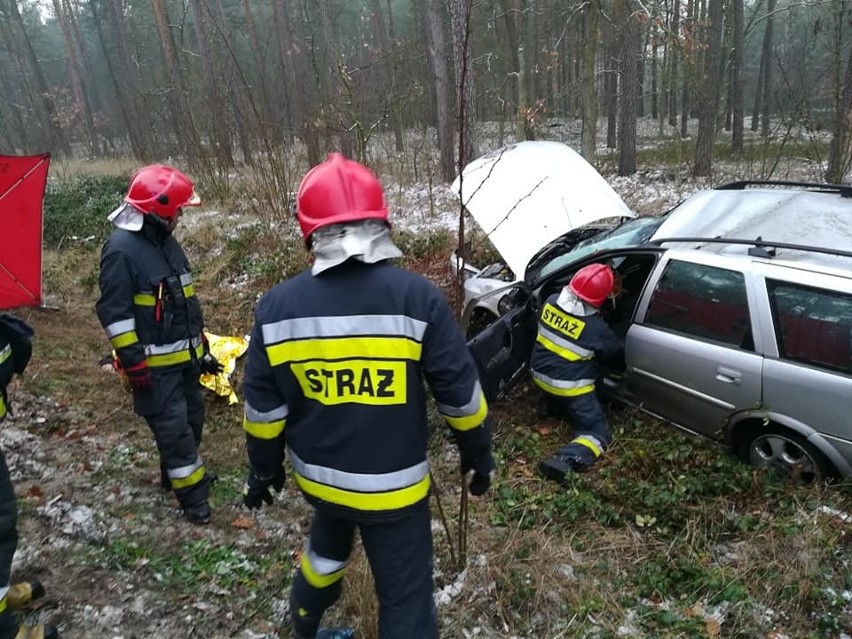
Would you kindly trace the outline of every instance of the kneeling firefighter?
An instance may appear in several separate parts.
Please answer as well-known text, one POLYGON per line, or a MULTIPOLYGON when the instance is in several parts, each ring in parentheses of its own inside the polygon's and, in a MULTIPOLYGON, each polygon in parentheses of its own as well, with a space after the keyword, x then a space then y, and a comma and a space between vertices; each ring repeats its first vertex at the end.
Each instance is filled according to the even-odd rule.
POLYGON ((620 373, 624 368, 623 344, 600 315, 599 308, 614 290, 614 274, 608 265, 595 263, 580 269, 562 291, 549 297, 543 307, 539 319, 537 339, 530 360, 533 380, 546 394, 550 401, 557 404, 572 420, 575 431, 573 440, 563 447, 551 458, 540 463, 539 470, 546 478, 562 481, 569 472, 586 469, 595 463, 612 441, 612 432, 595 391, 597 379, 601 376, 601 363, 620 373))
POLYGON ((139 170, 132 176, 124 204, 113 212, 109 219, 118 227, 102 247, 99 282, 101 295, 96 305, 97 315, 117 356, 118 364, 132 391, 134 411, 145 419, 153 433, 160 456, 163 486, 174 491, 188 521, 197 524, 209 523, 211 515, 208 499, 211 478, 198 451, 202 436, 204 407, 199 378, 201 373, 218 374, 222 366, 210 353, 205 335, 201 308, 195 293, 189 262, 173 233, 184 207, 201 204, 192 181, 177 169, 162 165, 150 165, 139 170))
MULTIPOLYGON (((0 639, 58 639, 59 635, 56 627, 49 625, 21 626, 12 611, 45 594, 43 588, 38 582, 26 582, 10 586, 11 568, 18 541, 17 526, 17 500, 4 454, 0 449, 0 639)), ((31 340, 34 332, 24 321, 10 315, 2 314, 0 318, 0 422, 4 421, 10 409, 10 405, 7 388, 14 375, 23 373, 30 359, 32 351, 31 340)))
POLYGON ((316 512, 290 596, 293 639, 352 638, 352 630, 318 629, 324 611, 338 599, 357 527, 373 574, 379 605, 378 636, 382 639, 438 639, 438 627, 433 595, 431 520, 428 499, 430 489, 425 379, 460 449, 462 472, 474 471, 469 486, 474 496, 487 492, 494 466, 486 402, 463 336, 443 296, 428 280, 389 263, 402 255, 391 239, 382 184, 367 168, 336 153, 305 175, 297 195, 297 217, 314 261, 311 269, 271 289, 258 304, 244 376, 245 425, 250 470, 243 496, 249 509, 273 502, 270 488, 281 491, 284 481, 285 448, 299 487, 316 512))

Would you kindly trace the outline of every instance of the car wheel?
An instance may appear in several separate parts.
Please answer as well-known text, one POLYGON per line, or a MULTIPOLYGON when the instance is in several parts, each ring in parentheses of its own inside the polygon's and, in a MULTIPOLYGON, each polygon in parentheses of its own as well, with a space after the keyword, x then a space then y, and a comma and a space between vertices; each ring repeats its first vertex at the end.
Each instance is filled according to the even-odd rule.
POLYGON ((735 442, 736 452, 742 460, 756 467, 766 469, 784 478, 806 483, 832 478, 836 474, 833 466, 823 454, 798 433, 772 423, 765 425, 760 422, 744 426, 738 431, 735 442))
POLYGON ((466 333, 467 340, 470 340, 484 330, 498 319, 493 313, 483 309, 476 309, 471 316, 466 333))

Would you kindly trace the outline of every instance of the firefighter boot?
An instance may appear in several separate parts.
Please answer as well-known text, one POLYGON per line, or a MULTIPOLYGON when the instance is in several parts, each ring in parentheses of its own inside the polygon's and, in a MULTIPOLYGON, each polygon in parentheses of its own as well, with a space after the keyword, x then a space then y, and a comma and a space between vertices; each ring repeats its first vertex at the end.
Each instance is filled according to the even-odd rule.
POLYGON ((59 639, 58 631, 56 627, 48 624, 40 624, 33 626, 21 626, 19 629, 15 639, 59 639))
POLYGON ((183 507, 183 516, 191 523, 198 525, 205 525, 210 523, 211 517, 211 510, 207 500, 194 505, 183 507))
POLYGON ((7 604, 8 608, 13 610, 18 609, 30 603, 31 601, 39 599, 45 595, 45 590, 42 584, 38 580, 28 581, 18 583, 11 586, 7 594, 7 604))
POLYGON ((540 473, 548 479, 562 483, 565 482, 570 473, 578 471, 585 470, 585 466, 575 456, 558 453, 551 458, 539 463, 538 468, 540 473))

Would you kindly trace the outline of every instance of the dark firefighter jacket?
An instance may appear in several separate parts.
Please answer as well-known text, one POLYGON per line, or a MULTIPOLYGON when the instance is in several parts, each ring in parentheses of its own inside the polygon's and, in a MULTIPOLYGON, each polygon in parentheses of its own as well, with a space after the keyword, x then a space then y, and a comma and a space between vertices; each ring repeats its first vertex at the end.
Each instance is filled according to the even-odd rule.
POLYGON ((0 314, 0 422, 6 417, 9 407, 7 388, 15 373, 22 374, 30 360, 32 353, 32 344, 33 330, 26 322, 8 314, 0 314))
POLYGON ((558 293, 548 298, 539 317, 538 334, 531 356, 530 365, 534 382, 541 388, 551 394, 566 397, 575 396, 594 391, 596 379, 600 376, 599 362, 603 361, 623 371, 623 345, 593 306, 583 303, 583 314, 570 314, 557 304, 558 293))
POLYGON ((142 230, 135 232, 117 229, 108 239, 102 249, 99 280, 101 295, 96 305, 97 315, 123 367, 127 368, 146 360, 150 368, 182 365, 202 357, 204 352, 201 336, 203 321, 200 306, 195 294, 188 260, 176 239, 146 220, 142 230))
POLYGON ((348 516, 390 519, 427 497, 430 485, 427 440, 425 377, 443 417, 452 429, 461 451, 476 471, 490 473, 490 432, 486 421, 487 407, 475 367, 462 335, 441 293, 426 279, 386 263, 366 265, 351 260, 315 277, 308 271, 276 286, 263 297, 256 311, 244 379, 246 447, 252 469, 260 476, 271 477, 283 462, 285 446, 299 486, 311 504, 348 516))

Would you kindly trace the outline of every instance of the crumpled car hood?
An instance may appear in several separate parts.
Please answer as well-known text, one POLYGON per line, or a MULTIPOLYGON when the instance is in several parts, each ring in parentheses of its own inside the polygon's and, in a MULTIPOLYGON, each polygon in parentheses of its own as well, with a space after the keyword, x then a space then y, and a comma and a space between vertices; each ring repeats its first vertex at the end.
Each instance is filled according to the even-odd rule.
POLYGON ((466 166, 461 176, 456 178, 451 188, 462 200, 466 208, 483 230, 517 278, 522 278, 530 260, 543 246, 575 228, 609 218, 636 217, 601 175, 578 153, 562 143, 547 141, 527 141, 507 146, 484 155, 466 166))

